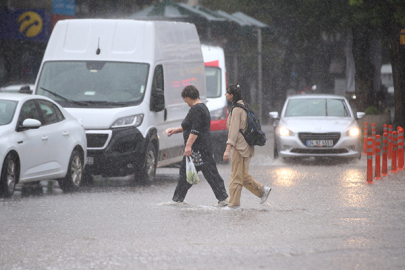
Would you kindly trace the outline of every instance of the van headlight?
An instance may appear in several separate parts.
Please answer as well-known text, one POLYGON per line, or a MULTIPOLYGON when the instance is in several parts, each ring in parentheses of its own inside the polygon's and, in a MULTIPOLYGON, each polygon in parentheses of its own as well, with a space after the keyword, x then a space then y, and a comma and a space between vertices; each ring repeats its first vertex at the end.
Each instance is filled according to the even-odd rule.
POLYGON ((349 129, 346 133, 346 136, 355 137, 359 136, 360 132, 361 131, 357 128, 353 128, 349 129))
POLYGON ((278 130, 280 136, 294 136, 294 133, 288 129, 284 127, 279 127, 278 130))
POLYGON ((131 126, 137 127, 137 126, 141 125, 141 124, 143 120, 144 114, 137 114, 139 115, 135 115, 123 117, 116 120, 111 127, 112 128, 118 128, 122 127, 131 126))

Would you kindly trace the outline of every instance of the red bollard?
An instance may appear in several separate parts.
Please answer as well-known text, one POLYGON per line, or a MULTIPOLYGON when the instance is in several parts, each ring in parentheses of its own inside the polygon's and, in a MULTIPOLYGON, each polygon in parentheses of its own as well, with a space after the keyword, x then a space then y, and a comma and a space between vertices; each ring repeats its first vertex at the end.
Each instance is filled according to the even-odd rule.
POLYGON ((398 132, 398 154, 397 152, 398 160, 398 170, 404 170, 404 129, 401 127, 399 127, 397 128, 398 132))
POLYGON ((388 133, 388 128, 387 124, 384 124, 383 127, 383 133, 388 133))
POLYGON ((368 130, 368 124, 366 121, 364 124, 364 130, 363 135, 364 139, 363 142, 364 140, 363 145, 363 155, 366 155, 367 153, 367 146, 368 130))
POLYGON ((372 123, 372 131, 373 147, 373 157, 375 154, 375 150, 376 134, 376 124, 374 123, 372 123))
POLYGON ((383 152, 382 159, 382 176, 388 176, 387 169, 387 157, 388 139, 388 134, 385 132, 383 135, 383 148, 382 154, 383 152))
POLYGON ((393 147, 392 151, 391 168, 391 172, 393 173, 397 173, 397 131, 393 131, 393 147))
POLYGON ((380 135, 376 135, 375 152, 376 150, 375 157, 375 179, 380 180, 378 179, 382 179, 381 176, 381 162, 380 157, 381 147, 380 135))
POLYGON ((388 134, 388 159, 391 159, 392 157, 392 125, 389 125, 388 134))
POLYGON ((372 169, 373 163, 373 154, 372 156, 373 143, 372 138, 368 138, 367 141, 367 183, 372 184, 373 182, 373 167, 372 169))

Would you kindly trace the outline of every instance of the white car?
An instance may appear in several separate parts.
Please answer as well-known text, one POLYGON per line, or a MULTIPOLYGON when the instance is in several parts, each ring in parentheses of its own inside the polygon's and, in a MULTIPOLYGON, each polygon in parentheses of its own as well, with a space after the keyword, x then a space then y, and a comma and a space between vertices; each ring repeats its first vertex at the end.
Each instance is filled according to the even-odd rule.
POLYGON ((348 102, 343 96, 331 95, 297 95, 295 96, 289 96, 286 100, 280 116, 277 112, 270 112, 270 117, 279 120, 275 127, 274 154, 274 158, 281 157, 285 158, 298 157, 335 157, 360 158, 362 151, 361 131, 357 123, 356 119, 364 117, 365 113, 358 112, 356 118, 348 102))
POLYGON ((33 84, 10 84, 12 85, 8 85, 0 87, 0 92, 11 93, 19 93, 22 88, 28 88, 29 86, 29 91, 33 92, 35 85, 33 84))
POLYGON ((42 180, 58 180, 60 186, 63 191, 73 191, 78 189, 81 183, 83 170, 85 165, 87 141, 84 129, 78 121, 59 105, 50 99, 42 96, 5 93, 0 93, 0 162, 1 166, 0 185, 0 197, 10 197, 14 192, 15 185, 19 182, 38 182, 42 180))

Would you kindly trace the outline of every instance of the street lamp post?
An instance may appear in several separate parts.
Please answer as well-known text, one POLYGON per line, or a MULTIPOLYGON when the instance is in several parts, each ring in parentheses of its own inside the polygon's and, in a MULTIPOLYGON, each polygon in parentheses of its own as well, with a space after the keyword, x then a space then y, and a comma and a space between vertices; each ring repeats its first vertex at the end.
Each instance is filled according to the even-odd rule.
POLYGON ((258 50, 258 85, 259 113, 259 118, 260 122, 263 122, 262 115, 263 102, 262 77, 262 37, 261 28, 259 27, 257 28, 258 40, 257 48, 258 50))

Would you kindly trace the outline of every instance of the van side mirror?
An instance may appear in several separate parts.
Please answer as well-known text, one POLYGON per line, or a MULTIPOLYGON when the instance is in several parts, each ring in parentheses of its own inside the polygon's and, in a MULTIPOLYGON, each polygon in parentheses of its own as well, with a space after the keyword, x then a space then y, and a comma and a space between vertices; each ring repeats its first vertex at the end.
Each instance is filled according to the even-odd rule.
POLYGON ((158 89, 158 88, 154 90, 151 97, 150 108, 151 111, 158 112, 164 110, 165 106, 165 103, 164 92, 162 89, 158 89))
POLYGON ((24 85, 26 86, 22 86, 19 91, 19 93, 28 94, 32 94, 33 91, 31 90, 29 85, 24 85))

